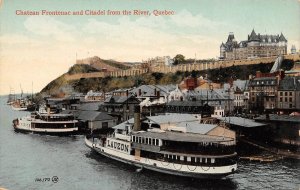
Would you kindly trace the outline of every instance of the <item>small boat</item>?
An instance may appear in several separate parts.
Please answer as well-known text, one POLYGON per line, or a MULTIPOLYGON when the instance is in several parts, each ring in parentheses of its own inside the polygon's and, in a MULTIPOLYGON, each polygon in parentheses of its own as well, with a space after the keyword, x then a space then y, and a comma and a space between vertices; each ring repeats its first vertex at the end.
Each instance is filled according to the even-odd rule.
POLYGON ((26 111, 27 109, 27 105, 25 100, 23 99, 18 99, 16 100, 10 104, 12 109, 16 111, 26 111))
MULTIPOLYGON (((233 173, 237 170, 237 155, 235 148, 236 143, 235 138, 201 134, 202 128, 199 122, 199 126, 192 126, 198 128, 192 132, 187 132, 185 126, 193 124, 197 125, 197 122, 178 123, 173 126, 171 126, 181 118, 185 119, 186 115, 170 117, 159 116, 157 119, 161 124, 151 122, 151 115, 141 122, 140 117, 139 110, 136 109, 134 119, 131 119, 114 127, 114 132, 97 138, 90 136, 86 136, 85 143, 91 149, 102 155, 127 164, 146 169, 167 174, 196 178, 221 178, 233 173), (165 121, 173 117, 175 121, 165 121)), ((210 125, 205 125, 205 129, 209 129, 210 125)), ((223 128, 218 128, 219 132, 223 128)))
POLYGON ((74 118, 73 114, 52 114, 35 112, 28 116, 27 116, 13 120, 13 126, 16 131, 25 132, 30 132, 42 134, 57 135, 68 135, 75 134, 79 131, 77 125, 78 121, 74 119, 74 118))

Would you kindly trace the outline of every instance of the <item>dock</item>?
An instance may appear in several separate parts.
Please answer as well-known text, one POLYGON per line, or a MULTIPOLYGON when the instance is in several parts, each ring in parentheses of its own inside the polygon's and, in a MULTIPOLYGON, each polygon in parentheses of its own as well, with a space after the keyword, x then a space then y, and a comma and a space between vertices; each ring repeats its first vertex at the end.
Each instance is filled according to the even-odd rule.
POLYGON ((284 159, 283 158, 282 156, 274 155, 257 155, 259 156, 254 156, 240 157, 240 160, 242 160, 255 161, 260 162, 272 162, 280 160, 284 159))
MULTIPOLYGON (((241 138, 238 140, 248 144, 252 145, 261 149, 269 152, 273 154, 274 158, 266 158, 254 157, 256 156, 252 157, 251 156, 252 160, 270 160, 274 159, 274 161, 276 161, 275 157, 281 158, 281 159, 285 158, 300 159, 300 154, 298 153, 291 152, 288 150, 271 147, 270 147, 266 145, 261 144, 257 142, 252 141, 248 139, 242 138, 241 138)), ((247 157, 244 158, 247 159, 247 157)))

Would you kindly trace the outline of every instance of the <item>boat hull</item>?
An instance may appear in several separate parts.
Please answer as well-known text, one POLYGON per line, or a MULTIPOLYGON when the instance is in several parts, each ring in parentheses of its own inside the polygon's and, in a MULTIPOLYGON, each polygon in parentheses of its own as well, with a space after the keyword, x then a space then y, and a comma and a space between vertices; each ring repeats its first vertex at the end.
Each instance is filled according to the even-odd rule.
POLYGON ((27 109, 27 107, 17 107, 11 106, 12 110, 19 111, 26 111, 27 109))
MULTIPOLYGON (((169 168, 165 167, 167 163, 166 162, 159 161, 150 159, 144 159, 139 161, 134 159, 126 159, 109 153, 110 150, 104 147, 100 147, 95 144, 91 141, 87 139, 85 141, 86 146, 87 146, 98 153, 104 156, 121 162, 141 168, 143 168, 157 172, 174 175, 195 178, 205 178, 218 179, 226 177, 228 175, 232 174, 236 171, 237 167, 236 163, 235 165, 227 166, 227 168, 225 168, 230 170, 230 172, 222 173, 210 173, 206 172, 211 168, 209 167, 205 167, 197 166, 198 168, 202 168, 203 172, 204 173, 192 172, 195 170, 196 166, 190 166, 190 171, 185 170, 181 168, 180 169, 180 164, 178 164, 168 163, 169 164, 169 168)), ((134 158, 135 157, 131 155, 127 155, 132 157, 134 158)))
POLYGON ((45 135, 62 136, 67 136, 74 135, 78 134, 78 128, 73 129, 75 130, 69 131, 50 131, 46 129, 44 131, 30 130, 23 129, 16 127, 14 127, 14 129, 16 132, 25 133, 31 133, 45 135))
POLYGON ((27 121, 26 123, 21 123, 24 125, 20 125, 20 121, 17 119, 13 121, 13 127, 16 132, 31 133, 44 134, 48 135, 52 135, 59 136, 59 135, 64 136, 69 135, 73 135, 78 133, 78 127, 66 128, 57 128, 55 129, 50 127, 51 125, 48 127, 50 128, 35 128, 31 127, 31 122, 27 121))

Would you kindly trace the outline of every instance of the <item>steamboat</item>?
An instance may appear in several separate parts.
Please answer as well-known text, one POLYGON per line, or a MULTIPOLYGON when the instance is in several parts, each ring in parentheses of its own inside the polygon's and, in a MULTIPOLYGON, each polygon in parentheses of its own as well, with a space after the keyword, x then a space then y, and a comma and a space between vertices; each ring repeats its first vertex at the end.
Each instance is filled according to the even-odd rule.
POLYGON ((75 117, 72 114, 46 113, 38 111, 31 113, 31 115, 20 118, 13 120, 13 126, 15 130, 15 131, 24 132, 29 132, 42 134, 57 135, 68 135, 75 134, 78 132, 78 128, 76 124, 79 122, 73 118, 75 117))
POLYGON ((114 132, 97 138, 89 136, 85 137, 85 144, 93 150, 102 155, 127 164, 133 165, 142 169, 143 168, 167 174, 196 178, 221 178, 233 173, 237 170, 237 154, 235 150, 236 141, 235 140, 235 132, 233 137, 224 136, 231 130, 225 128, 222 136, 215 136, 213 131, 222 131, 223 128, 217 128, 213 125, 201 124, 194 120, 190 114, 181 114, 156 116, 152 117, 151 116, 141 120, 139 107, 135 109, 134 118, 129 120, 114 127, 114 132))

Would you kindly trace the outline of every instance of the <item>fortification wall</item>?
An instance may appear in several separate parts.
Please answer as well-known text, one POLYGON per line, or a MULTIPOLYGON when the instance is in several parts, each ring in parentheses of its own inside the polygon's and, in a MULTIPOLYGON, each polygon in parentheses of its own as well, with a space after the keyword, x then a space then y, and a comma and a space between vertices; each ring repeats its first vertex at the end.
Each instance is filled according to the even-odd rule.
POLYGON ((66 74, 65 77, 66 80, 78 80, 82 78, 97 78, 110 76, 112 77, 116 77, 133 76, 140 75, 148 72, 148 69, 130 69, 126 70, 122 70, 110 72, 97 72, 89 73, 71 74, 73 75, 66 74))
MULTIPOLYGON (((216 69, 221 67, 223 68, 232 66, 247 65, 258 64, 262 63, 264 64, 268 63, 275 62, 276 56, 272 56, 274 57, 260 58, 253 59, 235 60, 213 61, 211 62, 203 63, 185 64, 173 66, 168 66, 162 65, 154 67, 150 67, 149 69, 144 68, 140 69, 136 68, 125 70, 111 71, 103 72, 85 73, 79 74, 67 75, 64 77, 68 80, 77 80, 81 78, 91 78, 104 77, 108 76, 115 77, 134 76, 143 74, 149 72, 171 73, 175 73, 177 71, 185 72, 186 71, 190 72, 194 70, 195 71, 201 71, 209 69, 216 69)), ((300 54, 287 54, 289 55, 284 55, 284 59, 290 59, 295 61, 299 61, 300 59, 300 54)))

